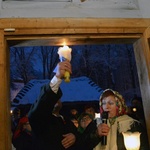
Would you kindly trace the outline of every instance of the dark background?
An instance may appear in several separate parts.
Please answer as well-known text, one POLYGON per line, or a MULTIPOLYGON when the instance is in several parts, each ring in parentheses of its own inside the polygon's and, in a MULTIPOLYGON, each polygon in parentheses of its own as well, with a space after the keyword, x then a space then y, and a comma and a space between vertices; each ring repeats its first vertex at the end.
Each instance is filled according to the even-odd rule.
MULTIPOLYGON (((127 105, 129 105, 132 98, 137 96, 141 97, 140 89, 139 84, 136 65, 132 44, 106 44, 102 45, 82 45, 68 46, 72 48, 72 57, 71 61, 73 72, 70 78, 74 78, 82 76, 86 76, 89 78, 102 89, 110 88, 119 92, 123 95, 126 101, 127 105)), ((32 79, 51 79, 54 74, 54 70, 56 66, 59 61, 59 57, 57 53, 59 46, 35 46, 17 47, 13 46, 15 47, 10 47, 10 69, 11 89, 15 90, 14 82, 22 83, 25 85, 32 79)), ((66 102, 65 106, 73 106, 77 104, 79 107, 79 102, 71 102, 70 104, 66 102)), ((98 107, 98 103, 96 100, 96 104, 98 107)), ((11 103, 13 100, 11 98, 11 103)))

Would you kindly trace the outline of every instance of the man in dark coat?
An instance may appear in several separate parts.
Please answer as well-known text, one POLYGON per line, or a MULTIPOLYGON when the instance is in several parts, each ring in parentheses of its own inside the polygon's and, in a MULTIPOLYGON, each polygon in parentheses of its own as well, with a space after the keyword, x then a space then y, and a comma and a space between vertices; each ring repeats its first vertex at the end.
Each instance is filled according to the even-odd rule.
POLYGON ((35 145, 34 149, 37 150, 65 150, 63 149, 72 150, 80 150, 80 148, 86 148, 83 150, 88 150, 88 148, 95 147, 98 143, 100 139, 98 135, 96 133, 96 124, 91 124, 88 129, 83 136, 80 136, 77 131, 77 129, 71 121, 69 118, 69 120, 65 118, 58 113, 54 112, 54 108, 58 105, 60 104, 60 100, 62 95, 61 88, 60 90, 59 86, 61 83, 64 76, 65 71, 67 71, 71 74, 71 65, 69 61, 63 61, 65 62, 60 62, 57 66, 57 70, 56 74, 51 81, 51 82, 43 86, 39 97, 36 101, 32 106, 30 111, 28 115, 29 119, 35 139, 35 145), (86 145, 89 144, 89 147, 86 145))

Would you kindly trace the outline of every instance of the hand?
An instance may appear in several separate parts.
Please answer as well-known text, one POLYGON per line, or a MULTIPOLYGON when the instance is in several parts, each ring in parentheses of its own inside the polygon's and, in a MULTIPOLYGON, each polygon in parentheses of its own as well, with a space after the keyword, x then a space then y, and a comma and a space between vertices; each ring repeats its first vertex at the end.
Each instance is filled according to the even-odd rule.
POLYGON ((64 137, 63 140, 61 142, 64 148, 66 149, 73 145, 75 143, 76 139, 75 135, 71 133, 69 133, 62 136, 64 137))
POLYGON ((98 134, 100 137, 103 136, 107 136, 109 132, 110 129, 107 124, 103 123, 101 124, 99 124, 97 128, 98 134))
POLYGON ((62 79, 64 78, 64 75, 67 70, 71 75, 72 71, 72 70, 70 62, 67 60, 66 60, 62 62, 59 62, 57 66, 56 77, 62 79))

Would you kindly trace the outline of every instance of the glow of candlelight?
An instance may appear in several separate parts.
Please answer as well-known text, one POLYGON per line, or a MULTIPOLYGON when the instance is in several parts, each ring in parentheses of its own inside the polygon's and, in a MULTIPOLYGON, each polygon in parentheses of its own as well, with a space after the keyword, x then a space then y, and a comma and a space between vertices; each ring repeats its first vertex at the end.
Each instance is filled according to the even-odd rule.
POLYGON ((136 132, 131 133, 133 132, 124 132, 122 133, 124 138, 124 143, 127 150, 139 150, 140 146, 140 134, 142 133, 136 132))

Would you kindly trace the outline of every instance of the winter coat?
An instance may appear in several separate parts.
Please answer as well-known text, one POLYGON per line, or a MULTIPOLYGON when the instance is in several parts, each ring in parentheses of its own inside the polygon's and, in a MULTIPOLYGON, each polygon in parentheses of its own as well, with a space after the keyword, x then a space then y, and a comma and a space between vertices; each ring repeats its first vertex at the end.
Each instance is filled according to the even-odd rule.
MULTIPOLYGON (((36 101, 31 108, 28 115, 29 121, 31 125, 34 136, 34 141, 35 145, 34 146, 34 150, 64 150, 66 149, 62 146, 61 142, 63 138, 62 134, 73 133, 76 137, 76 142, 74 145, 67 149, 68 150, 80 150, 79 148, 81 144, 81 147, 86 147, 84 150, 89 150, 88 147, 85 146, 89 140, 94 142, 95 144, 95 139, 89 133, 84 136, 80 136, 78 132, 77 133, 77 129, 71 121, 71 120, 66 118, 62 119, 61 117, 57 117, 52 114, 53 108, 54 106, 61 97, 62 93, 60 89, 58 90, 57 94, 52 91, 48 83, 41 88, 41 92, 39 97, 36 101)), ((93 146, 98 145, 99 139, 100 138, 96 137, 98 142, 93 146)), ((92 135, 94 131, 90 131, 92 135)))
POLYGON ((18 137, 14 138, 13 138, 12 142, 13 144, 16 149, 17 150, 34 150, 33 147, 33 142, 32 135, 25 131, 22 131, 18 137))

